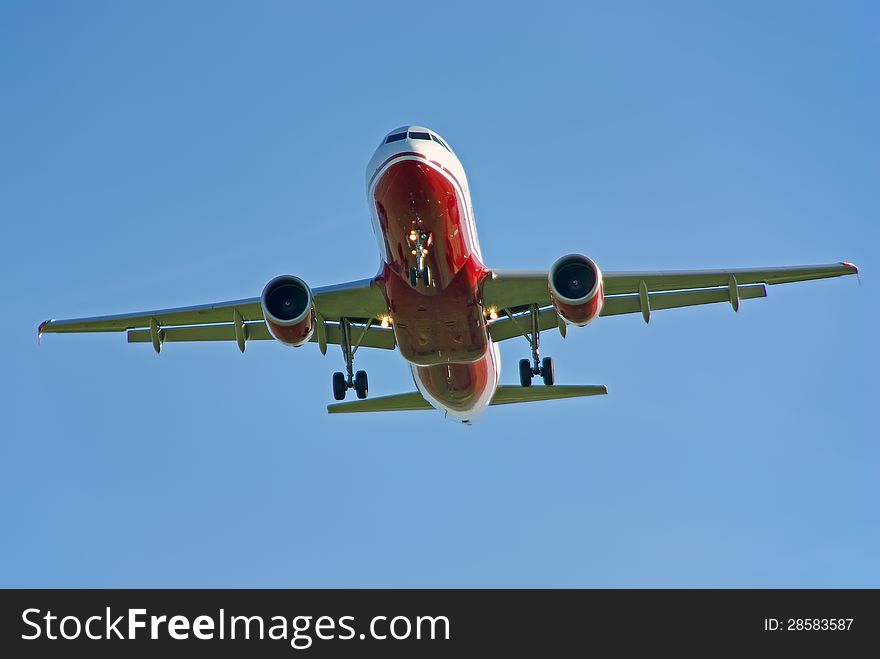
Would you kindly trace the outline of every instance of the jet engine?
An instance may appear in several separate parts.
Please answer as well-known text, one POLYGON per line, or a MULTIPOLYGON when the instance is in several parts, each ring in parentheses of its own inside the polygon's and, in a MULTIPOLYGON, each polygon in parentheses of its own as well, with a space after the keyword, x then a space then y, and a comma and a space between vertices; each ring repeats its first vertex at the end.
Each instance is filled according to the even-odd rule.
POLYGON ((594 261, 582 255, 572 254, 558 259, 550 269, 548 277, 550 296, 557 313, 567 322, 579 326, 585 326, 600 314, 604 299, 602 273, 594 261))
POLYGON ((298 347, 309 341, 315 329, 315 313, 311 291, 304 281, 292 275, 281 275, 271 280, 265 287, 261 296, 261 304, 264 318, 270 332, 274 338, 288 346, 298 347))

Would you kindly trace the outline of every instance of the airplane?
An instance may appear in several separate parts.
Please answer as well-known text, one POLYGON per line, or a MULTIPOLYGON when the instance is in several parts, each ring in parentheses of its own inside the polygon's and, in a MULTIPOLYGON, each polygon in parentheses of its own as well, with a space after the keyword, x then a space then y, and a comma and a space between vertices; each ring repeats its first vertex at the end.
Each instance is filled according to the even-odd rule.
POLYGON ((327 412, 341 413, 437 409, 456 420, 470 424, 487 406, 607 394, 605 385, 556 385, 552 357, 540 356, 540 332, 556 329, 565 337, 569 326, 584 327, 599 317, 639 313, 647 324, 655 311, 697 305, 728 302, 737 312, 742 300, 766 297, 766 285, 859 274, 856 266, 847 262, 807 266, 677 271, 602 271, 593 259, 580 254, 563 255, 545 271, 495 270, 483 264, 467 178, 462 164, 444 138, 429 128, 409 124, 386 134, 367 165, 366 192, 380 257, 380 268, 375 277, 313 289, 299 276, 281 275, 268 282, 259 297, 196 306, 87 318, 44 321, 37 333, 126 332, 129 343, 150 343, 158 354, 165 343, 201 341, 234 341, 243 353, 248 341, 274 339, 292 348, 315 342, 323 355, 329 345, 340 345, 346 370, 332 374, 333 398, 341 402, 352 388, 357 400, 330 404, 327 412), (417 391, 368 399, 368 373, 354 370, 355 353, 363 347, 398 351, 410 365, 417 391), (530 357, 519 360, 519 386, 500 385, 499 342, 523 336, 530 346, 530 357), (537 376, 544 386, 532 387, 537 376))

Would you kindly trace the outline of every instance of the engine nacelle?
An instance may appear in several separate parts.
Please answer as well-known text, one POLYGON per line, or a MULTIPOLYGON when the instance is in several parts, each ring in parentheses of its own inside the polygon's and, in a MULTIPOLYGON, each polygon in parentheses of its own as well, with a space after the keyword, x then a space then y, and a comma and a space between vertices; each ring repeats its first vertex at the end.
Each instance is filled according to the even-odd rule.
POLYGON ((286 345, 297 347, 309 341, 315 330, 315 313, 311 291, 304 281, 295 276, 281 275, 271 280, 265 287, 261 296, 261 304, 264 318, 270 332, 274 338, 286 345))
POLYGON ((572 254, 558 259, 549 270, 548 280, 551 300, 557 312, 566 322, 579 326, 587 325, 600 314, 604 300, 602 273, 594 261, 582 255, 572 254))

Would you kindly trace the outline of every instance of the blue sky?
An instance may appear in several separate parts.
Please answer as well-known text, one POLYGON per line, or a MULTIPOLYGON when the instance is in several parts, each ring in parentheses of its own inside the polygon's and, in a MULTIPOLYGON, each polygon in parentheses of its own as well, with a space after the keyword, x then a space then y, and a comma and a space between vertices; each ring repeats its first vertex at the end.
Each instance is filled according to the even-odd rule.
MULTIPOLYGON (((877 434, 878 182, 880 178, 880 11, 874 2, 621 3, 349 4, 43 2, 5 3, 0 11, 0 211, 5 235, 0 270, 6 314, 0 455, 0 586, 880 586, 877 434), (571 250, 586 253, 607 270, 786 265, 850 260, 862 266, 862 286, 853 278, 770 287, 768 299, 745 302, 738 316, 726 305, 656 313, 647 327, 637 315, 604 319, 563 339, 550 332, 543 341, 560 383, 607 383, 608 397, 491 409, 474 427, 459 427, 432 413, 328 417, 331 373, 342 365, 340 353, 254 342, 242 356, 233 345, 170 345, 157 357, 147 345, 127 346, 123 335, 47 336, 38 348, 35 329, 40 320, 194 304, 256 295, 271 277, 289 271, 316 286, 373 275, 379 267, 363 187, 364 166, 384 132, 409 121, 430 126, 452 143, 468 172, 484 256, 490 267, 539 269, 571 250)), ((408 369, 398 355, 361 351, 356 364, 369 371, 373 396, 413 389, 408 369)), ((504 343, 502 382, 516 382, 515 362, 528 353, 524 341, 504 343)))

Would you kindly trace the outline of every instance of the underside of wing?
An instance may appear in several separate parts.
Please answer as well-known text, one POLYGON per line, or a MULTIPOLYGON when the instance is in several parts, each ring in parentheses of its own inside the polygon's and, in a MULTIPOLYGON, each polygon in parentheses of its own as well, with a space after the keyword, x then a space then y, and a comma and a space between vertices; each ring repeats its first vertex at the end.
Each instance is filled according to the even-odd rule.
POLYGON ((129 329, 150 327, 152 320, 161 326, 188 326, 232 322, 235 310, 239 313, 244 321, 263 321, 263 316, 259 298, 244 299, 203 305, 102 316, 59 320, 47 320, 39 326, 40 333, 76 333, 99 332, 121 332, 129 329))
MULTIPOLYGON (((217 341, 237 341, 241 350, 247 340, 261 340, 273 338, 265 324, 260 297, 256 297, 203 305, 83 318, 46 321, 39 326, 39 333, 128 332, 128 341, 132 343, 153 343, 154 347, 166 342, 217 341)), ((395 347, 393 330, 380 326, 379 321, 388 311, 383 292, 374 280, 366 279, 338 285, 316 288, 311 291, 316 317, 321 326, 310 341, 325 344, 338 344, 342 342, 341 318, 351 324, 352 342, 358 346, 391 349, 395 347)))
MULTIPOLYGON (((648 304, 647 309, 653 311, 726 302, 730 302, 731 296, 729 287, 692 290, 652 293, 647 296, 648 304)), ((531 330, 529 312, 518 312, 489 323, 490 334, 496 342, 527 335, 531 330)), ((639 295, 619 295, 606 297, 600 316, 609 316, 643 312, 643 302, 639 295)), ((539 331, 543 331, 559 327, 560 320, 554 308, 550 306, 538 310, 539 331)), ((766 297, 766 287, 762 285, 738 286, 735 300, 742 300, 766 297)))
MULTIPOLYGON (((741 300, 766 297, 766 285, 771 285, 858 274, 855 265, 846 262, 823 265, 764 268, 676 271, 602 272, 604 299, 601 316, 641 313, 647 323, 652 311, 716 303, 729 302, 737 311, 741 300)), ((552 305, 548 285, 548 273, 539 271, 493 271, 483 284, 483 303, 499 317, 488 325, 493 340, 500 341, 520 336, 527 336, 531 331, 531 309, 536 307, 538 327, 541 331, 558 327, 564 332, 564 324, 552 305)))
POLYGON ((732 278, 738 284, 764 284, 773 285, 858 274, 858 269, 847 261, 833 264, 760 268, 666 271, 603 272, 603 280, 605 295, 612 295, 638 292, 642 281, 649 292, 693 289, 728 286, 732 278))
MULTIPOLYGON (((163 343, 186 342, 207 342, 224 341, 231 342, 237 340, 235 323, 161 328, 163 343)), ((353 346, 393 350, 396 344, 393 330, 376 325, 352 324, 351 329, 353 346)), ((243 323, 245 341, 274 339, 263 321, 243 323)), ((343 343, 343 332, 340 323, 325 321, 326 344, 339 345, 343 343)), ((128 343, 150 343, 152 338, 150 329, 132 329, 127 332, 128 343)), ((320 341, 317 333, 308 340, 314 344, 320 341)))

